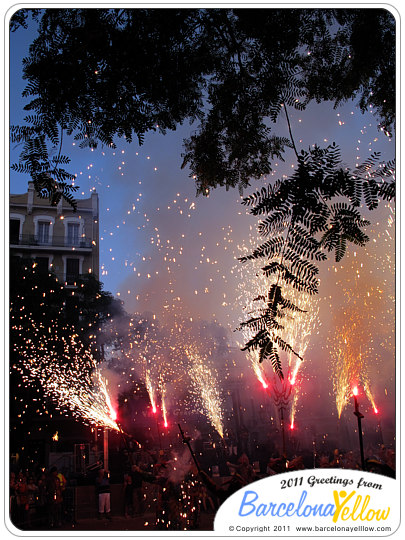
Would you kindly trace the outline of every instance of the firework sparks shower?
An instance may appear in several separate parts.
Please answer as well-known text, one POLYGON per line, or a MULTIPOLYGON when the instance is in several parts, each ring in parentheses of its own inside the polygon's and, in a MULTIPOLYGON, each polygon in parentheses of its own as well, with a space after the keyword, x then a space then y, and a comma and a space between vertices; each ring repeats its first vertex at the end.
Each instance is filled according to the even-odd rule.
POLYGON ((362 386, 375 414, 379 413, 373 389, 373 378, 380 373, 381 357, 390 354, 394 357, 393 321, 395 316, 394 287, 394 262, 392 258, 394 235, 393 208, 387 204, 386 214, 382 219, 382 224, 373 231, 380 244, 386 244, 388 249, 382 254, 372 245, 366 248, 365 255, 354 252, 339 283, 344 294, 345 302, 340 311, 336 311, 334 332, 330 335, 328 345, 332 359, 333 373, 333 384, 337 410, 339 418, 351 399, 353 386, 362 386), (372 266, 366 265, 365 260, 373 262, 372 266), (391 275, 392 279, 387 279, 387 272, 391 275), (349 275, 355 276, 354 280, 349 278, 349 275))
POLYGON ((206 360, 196 351, 191 347, 186 351, 192 363, 190 371, 190 375, 195 393, 196 398, 199 402, 203 413, 205 413, 213 426, 223 439, 224 434, 222 408, 220 396, 216 386, 216 378, 213 372, 209 367, 206 360))
POLYGON ((28 385, 35 380, 39 382, 47 396, 53 400, 62 411, 69 411, 72 415, 85 423, 114 430, 121 431, 116 421, 117 416, 112 404, 107 381, 103 376, 92 353, 77 341, 77 336, 73 330, 69 338, 63 336, 59 337, 57 324, 52 328, 46 328, 31 321, 31 337, 23 344, 13 346, 15 351, 19 354, 23 366, 17 366, 28 385), (63 342, 63 354, 59 352, 57 346, 59 339, 63 342))

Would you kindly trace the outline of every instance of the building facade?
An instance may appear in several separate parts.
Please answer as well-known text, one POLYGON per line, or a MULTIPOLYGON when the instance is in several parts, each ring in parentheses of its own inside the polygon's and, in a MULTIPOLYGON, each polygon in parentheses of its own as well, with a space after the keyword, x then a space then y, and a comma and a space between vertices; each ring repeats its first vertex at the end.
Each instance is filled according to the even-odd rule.
POLYGON ((62 198, 57 206, 51 206, 48 199, 39 198, 32 182, 28 182, 28 192, 21 194, 11 194, 9 215, 10 221, 10 257, 32 258, 40 265, 52 271, 65 285, 74 287, 78 277, 91 273, 99 280, 99 205, 98 194, 94 191, 88 199, 77 199, 77 207, 76 211, 62 198))

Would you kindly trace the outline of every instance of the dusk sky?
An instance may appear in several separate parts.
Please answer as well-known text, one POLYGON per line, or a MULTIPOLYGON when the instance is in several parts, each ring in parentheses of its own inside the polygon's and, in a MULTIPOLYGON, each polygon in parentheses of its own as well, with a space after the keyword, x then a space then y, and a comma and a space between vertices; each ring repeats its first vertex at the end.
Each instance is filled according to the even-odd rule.
MULTIPOLYGON (((64 152, 72 158, 68 169, 77 175, 78 197, 87 197, 96 189, 100 202, 100 277, 105 289, 121 299, 128 313, 151 311, 160 319, 173 310, 200 320, 214 320, 229 330, 230 340, 243 341, 243 337, 233 332, 239 323, 246 318, 246 305, 260 288, 259 267, 249 263, 243 265, 237 261, 245 246, 252 248, 255 244, 257 219, 247 214, 237 190, 214 189, 209 198, 195 197, 196 188, 187 170, 181 170, 183 140, 193 128, 185 124, 172 134, 147 134, 144 146, 119 140, 115 150, 101 147, 94 151, 78 149, 71 141, 65 143, 64 152)), ((364 342, 360 348, 372 393, 378 405, 386 406, 390 415, 395 405, 394 392, 395 273, 394 230, 392 220, 395 216, 394 206, 383 205, 371 215, 372 224, 368 229, 370 245, 359 250, 352 249, 341 263, 335 264, 332 258, 322 266, 320 292, 314 303, 319 310, 308 346, 304 373, 312 382, 310 389, 320 382, 330 387, 324 389, 332 404, 334 390, 331 382, 336 362, 336 340, 347 331, 345 325, 351 316, 358 321, 359 335, 364 342), (374 301, 372 307, 366 307, 370 294, 374 301)), ((366 160, 372 152, 381 152, 381 160, 386 161, 395 158, 395 141, 377 129, 378 121, 371 111, 362 115, 353 102, 334 109, 332 103, 313 104, 304 112, 289 110, 292 129, 298 149, 306 149, 314 144, 324 146, 333 142, 340 146, 344 166, 352 168, 366 160)), ((28 30, 20 29, 10 35, 10 68, 11 124, 18 124, 24 117, 22 92, 21 62, 35 33, 33 26, 28 30)), ((290 150, 285 156, 285 162, 274 163, 274 180, 290 173, 297 161, 290 150)), ((28 178, 12 172, 10 178, 10 193, 26 192, 28 178)), ((287 123, 282 115, 273 132, 288 137, 287 123)), ((245 196, 262 187, 264 181, 253 181, 245 196)), ((18 160, 19 148, 12 148, 11 162, 18 160)), ((346 344, 357 355, 358 343, 346 344)))

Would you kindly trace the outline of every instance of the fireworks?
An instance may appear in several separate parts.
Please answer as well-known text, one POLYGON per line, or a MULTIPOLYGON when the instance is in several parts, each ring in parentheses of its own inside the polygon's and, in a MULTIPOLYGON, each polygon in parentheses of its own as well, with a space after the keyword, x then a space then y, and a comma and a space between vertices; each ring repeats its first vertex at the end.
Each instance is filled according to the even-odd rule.
POLYGON ((361 330, 352 317, 347 323, 344 328, 340 330, 340 335, 335 338, 335 345, 332 358, 335 376, 334 381, 334 387, 338 416, 340 419, 343 410, 350 400, 353 392, 358 392, 358 383, 367 384, 367 379, 368 373, 366 360, 366 356, 361 354, 359 342, 361 335, 361 330))
POLYGON ((258 380, 261 384, 264 389, 268 389, 269 388, 269 384, 266 379, 266 375, 265 374, 262 366, 259 362, 258 355, 257 351, 248 351, 247 355, 250 361, 251 365, 251 366, 258 380))
POLYGON ((190 370, 190 375, 195 391, 196 398, 200 403, 203 411, 207 416, 213 426, 222 438, 224 434, 223 422, 220 397, 216 387, 216 383, 214 374, 207 364, 207 359, 203 359, 197 351, 190 347, 187 352, 188 356, 193 363, 190 370))
POLYGON ((156 414, 157 410, 156 404, 155 395, 151 380, 149 371, 146 371, 145 376, 145 385, 148 392, 149 397, 152 408, 153 413, 156 414))
POLYGON ((168 428, 168 418, 166 400, 166 385, 164 381, 163 376, 161 376, 159 380, 159 385, 161 400, 161 407, 163 419, 164 427, 168 428))
MULTIPOLYGON (((260 270, 261 262, 257 261, 244 265, 237 263, 229 270, 231 261, 248 252, 257 244, 256 227, 240 208, 240 199, 228 193, 223 199, 221 192, 203 202, 193 199, 192 190, 174 182, 170 189, 165 182, 161 197, 156 197, 156 188, 163 170, 159 155, 146 155, 141 151, 132 156, 125 149, 125 165, 118 149, 114 154, 121 174, 130 170, 137 170, 138 181, 129 192, 123 216, 115 216, 115 223, 111 214, 106 218, 102 241, 105 246, 103 268, 108 284, 109 276, 114 276, 118 259, 119 240, 132 226, 137 232, 139 241, 133 249, 129 247, 122 258, 128 279, 119 286, 120 295, 131 308, 145 307, 151 310, 173 330, 171 345, 177 349, 175 353, 168 348, 168 336, 160 341, 164 355, 146 350, 149 374, 142 373, 140 358, 133 358, 132 372, 126 371, 127 379, 137 376, 147 387, 153 409, 160 405, 162 414, 171 408, 171 402, 161 396, 162 390, 174 386, 184 392, 189 384, 188 370, 189 364, 184 351, 188 341, 182 337, 186 331, 184 323, 172 315, 190 309, 194 312, 188 315, 197 320, 201 313, 226 322, 229 329, 234 330, 247 313, 252 316, 260 310, 260 302, 253 302, 253 298, 266 293, 271 284, 260 270), (206 218, 208 214, 217 216, 213 235, 206 218), (217 205, 227 209, 227 215, 209 210, 217 205), (248 246, 240 247, 242 238, 248 246), (160 382, 161 372, 165 381, 160 382)), ((282 353, 283 368, 295 390, 291 410, 292 420, 303 404, 306 390, 305 382, 312 370, 314 380, 326 364, 321 358, 315 358, 310 347, 318 334, 320 298, 306 296, 291 289, 288 298, 307 312, 282 321, 285 327, 282 336, 304 359, 303 363, 290 354, 282 353)), ((341 374, 339 383, 333 374, 336 399, 340 414, 350 393, 352 378, 341 374)), ((265 363, 258 366, 254 355, 248 354, 246 366, 265 389, 268 384, 267 377, 272 368, 265 363)), ((354 121, 354 112, 346 114, 341 110, 337 129, 339 133, 354 121)), ((338 371, 345 364, 350 365, 358 356, 335 363, 336 356, 334 352, 329 356, 338 371)), ((367 381, 370 395, 375 373, 370 373, 359 382, 364 386, 367 381)), ((271 176, 284 178, 282 164, 275 163, 271 176)), ((105 190, 101 174, 93 176, 91 181, 98 189, 105 190)), ((392 340, 392 332, 380 340, 388 349, 392 340)), ((356 161, 361 162, 361 135, 358 142, 356 161)), ((223 370, 218 385, 226 384, 226 375, 223 370)), ((302 129, 305 119, 300 118, 296 128, 302 129)), ((363 342, 363 360, 369 352, 363 342)), ((107 166, 107 154, 103 153, 103 167, 107 166)), ((336 311, 336 305, 329 305, 329 312, 336 311)), ((388 223, 387 230, 392 238, 392 228, 388 223)), ((345 290, 351 295, 352 282, 345 290)), ((363 125, 362 134, 367 134, 368 127, 363 125)), ((392 328, 391 322, 387 320, 386 329, 392 328)), ((112 192, 108 183, 107 197, 112 192)), ((389 248, 385 256, 391 257, 389 248)), ((377 145, 386 143, 381 139, 377 145)), ((366 367, 370 366, 370 357, 366 367)))
MULTIPOLYGON (((283 328, 280 333, 281 338, 291 344, 292 348, 298 353, 300 357, 304 358, 312 335, 318 325, 319 302, 318 298, 296 290, 291 285, 285 284, 286 295, 294 304, 299 306, 304 312, 298 312, 291 316, 286 316, 283 320, 283 328)), ((261 314, 262 305, 254 298, 265 297, 270 286, 275 283, 276 277, 266 278, 261 269, 263 262, 259 260, 254 260, 245 265, 235 266, 233 270, 238 276, 239 282, 239 295, 237 304, 239 311, 249 317, 257 317, 261 314)), ((300 360, 295 355, 282 352, 281 357, 285 365, 283 369, 288 373, 287 378, 290 392, 294 386, 294 393, 292 401, 290 422, 293 427, 296 414, 302 386, 298 384, 298 373, 303 364, 307 363, 300 360)), ((274 385, 267 380, 266 372, 272 373, 272 367, 267 365, 266 361, 259 365, 258 351, 247 351, 247 357, 257 379, 271 397, 274 385)), ((253 333, 243 326, 242 334, 245 343, 253 337, 253 333)), ((258 241, 251 227, 249 241, 251 246, 257 245, 258 241)), ((252 247, 240 246, 239 248, 242 253, 248 253, 252 247)))
POLYGON ((335 334, 329 338, 329 347, 332 361, 333 383, 337 409, 339 418, 350 399, 353 384, 362 386, 376 414, 378 410, 372 390, 370 380, 372 373, 378 373, 379 356, 386 351, 394 356, 393 336, 394 320, 394 279, 388 281, 386 273, 393 274, 394 270, 392 258, 393 248, 392 221, 393 209, 388 205, 387 212, 388 216, 374 233, 375 238, 387 245, 382 257, 372 244, 363 254, 354 253, 347 263, 348 276, 344 276, 340 281, 346 302, 342 308, 336 311, 335 319, 335 334), (373 262, 372 268, 366 273, 365 259, 373 262), (355 276, 354 282, 349 276, 355 276), (379 353, 379 344, 382 348, 379 353))
MULTIPOLYGON (((297 405, 299 396, 298 392, 295 392, 294 394, 292 403, 291 408, 290 421, 290 425, 291 429, 294 429, 295 419, 295 417, 297 409, 297 405)), ((292 385, 295 383, 291 383, 291 378, 290 380, 290 384, 292 385)))
MULTIPOLYGON (((150 403, 150 411, 163 417, 165 427, 177 409, 186 409, 187 414, 202 412, 222 437, 228 412, 223 398, 229 389, 227 382, 249 386, 249 376, 272 396, 271 367, 268 363, 259 364, 256 352, 249 352, 233 372, 240 371, 230 380, 228 366, 212 344, 205 342, 195 329, 202 319, 220 321, 223 328, 233 331, 245 317, 260 313, 261 304, 252 300, 266 294, 272 283, 261 271, 262 261, 253 261, 244 265, 234 261, 258 244, 252 217, 243 213, 239 197, 219 192, 209 199, 195 200, 193 187, 176 173, 169 181, 159 153, 147 155, 141 150, 134 155, 127 150, 118 149, 112 153, 95 151, 92 155, 94 162, 77 171, 83 193, 97 189, 100 195, 100 222, 102 226, 100 239, 101 277, 106 287, 125 301, 125 308, 130 312, 150 312, 147 317, 134 315, 133 326, 142 326, 142 331, 130 333, 117 362, 117 372, 121 377, 119 391, 125 386, 135 393, 145 389, 150 403), (114 184, 104 181, 118 173, 124 182, 130 171, 137 180, 114 192, 114 184)), ((309 378, 320 378, 328 359, 334 367, 332 377, 339 416, 349 400, 354 382, 364 391, 374 410, 378 410, 374 397, 377 375, 371 368, 374 350, 379 346, 393 352, 393 329, 394 291, 383 281, 380 288, 390 300, 389 309, 380 309, 369 297, 381 296, 376 286, 368 289, 367 310, 385 319, 386 332, 373 342, 357 331, 360 320, 351 308, 344 313, 345 324, 334 321, 335 340, 329 344, 332 351, 329 356, 315 357, 311 348, 317 339, 319 320, 337 311, 336 303, 324 302, 326 309, 322 307, 320 298, 306 295, 286 286, 286 296, 306 312, 283 318, 284 329, 280 335, 305 361, 280 350, 286 382, 292 388, 288 414, 290 427, 295 429, 305 404, 310 416, 314 401, 306 394, 309 378), (362 341, 361 352, 356 343, 362 341)), ((68 411, 73 407, 80 418, 95 416, 100 425, 116 423, 116 413, 110 399, 111 389, 90 361, 93 377, 89 380, 76 376, 84 385, 83 391, 73 385, 69 392, 80 396, 76 399, 54 397, 68 411), (85 397, 95 394, 100 405, 92 405, 98 412, 91 412, 85 397)), ((393 210, 389 207, 390 217, 382 233, 385 242, 384 257, 378 264, 393 271, 393 210)), ((356 267, 342 291, 333 292, 333 302, 338 301, 340 292, 346 298, 353 294, 353 274, 357 287, 359 271, 356 267)), ((284 177, 290 164, 274 163, 271 177, 284 177)), ((348 125, 351 119, 340 113, 339 126, 348 125)), ((37 342, 38 355, 46 354, 47 345, 37 342)), ((60 372, 56 377, 70 381, 75 375, 60 372)), ((360 316, 365 305, 359 301, 356 307, 360 316)), ((229 354, 229 364, 239 362, 239 355, 236 360, 229 354)), ((28 372, 35 373, 35 365, 28 365, 28 372)), ((46 388, 47 396, 57 391, 46 388)), ((252 398, 260 400, 263 391, 252 398)), ((244 344, 250 336, 243 334, 244 344)), ((114 404, 119 395, 112 395, 114 404)))
POLYGON ((162 413, 164 427, 169 427, 169 409, 173 402, 172 395, 176 395, 176 408, 180 406, 189 414, 194 413, 206 415, 215 429, 223 436, 223 414, 221 410, 221 400, 217 375, 213 366, 209 367, 209 360, 217 347, 215 335, 211 335, 212 330, 199 322, 195 322, 192 317, 185 315, 180 312, 172 314, 170 320, 164 324, 158 321, 156 316, 152 314, 147 316, 134 315, 129 323, 128 342, 121 345, 121 360, 116 361, 116 368, 130 385, 139 380, 143 383, 148 395, 153 414, 162 413))
POLYGON ((369 383, 366 380, 364 383, 364 388, 366 395, 370 402, 373 408, 374 413, 377 414, 378 414, 378 409, 376 405, 375 401, 370 389, 369 383))
POLYGON ((166 428, 168 427, 167 412, 165 398, 163 394, 162 395, 162 413, 163 415, 164 425, 166 428))
POLYGON ((25 344, 14 345, 14 349, 19 355, 22 365, 14 366, 19 370, 27 383, 36 380, 40 383, 46 396, 52 399, 61 410, 71 412, 76 417, 89 424, 120 431, 108 391, 107 383, 99 369, 93 355, 77 340, 77 336, 72 328, 70 337, 59 336, 57 324, 52 328, 45 329, 31 321, 32 337, 26 340, 25 344), (61 355, 58 349, 59 338, 63 344, 63 351, 61 355))

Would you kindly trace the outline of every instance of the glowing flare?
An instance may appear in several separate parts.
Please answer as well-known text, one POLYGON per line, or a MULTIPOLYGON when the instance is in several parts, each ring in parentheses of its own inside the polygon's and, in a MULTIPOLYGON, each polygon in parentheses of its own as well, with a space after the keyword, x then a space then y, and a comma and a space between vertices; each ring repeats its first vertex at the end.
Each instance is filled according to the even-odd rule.
POLYGON ((156 414, 157 410, 155 399, 154 392, 151 380, 150 381, 150 376, 149 372, 146 372, 145 377, 145 385, 149 395, 149 397, 151 404, 153 413, 156 414))
POLYGON ((166 404, 165 402, 164 395, 162 395, 162 411, 164 422, 164 427, 168 428, 167 413, 166 404))
POLYGON ((215 379, 214 374, 207 365, 206 361, 195 349, 190 347, 186 351, 188 356, 192 362, 192 366, 189 372, 198 398, 202 406, 202 410, 208 417, 211 423, 223 439, 224 434, 223 423, 223 415, 221 407, 221 400, 218 392, 215 386, 215 379))
POLYGON ((154 413, 162 412, 164 426, 169 428, 167 390, 169 383, 172 392, 183 391, 185 383, 189 387, 191 377, 191 391, 195 394, 195 398, 190 405, 193 409, 208 416, 208 410, 212 416, 208 418, 212 423, 221 418, 215 426, 223 434, 221 404, 217 388, 212 388, 208 394, 204 391, 210 386, 215 386, 216 380, 214 371, 210 371, 211 376, 196 383, 190 375, 190 367, 194 366, 197 357, 201 356, 200 349, 208 352, 202 356, 204 363, 211 354, 212 341, 200 336, 201 340, 196 340, 196 330, 199 330, 189 313, 182 313, 181 305, 172 307, 168 304, 163 304, 166 312, 158 324, 155 317, 151 318, 136 316, 130 321, 128 332, 130 337, 129 346, 122 352, 130 362, 131 369, 127 369, 128 377, 134 383, 139 378, 145 385, 150 401, 150 411, 154 413), (171 324, 165 324, 166 315, 171 324), (186 354, 189 349, 195 354, 186 354), (215 403, 215 396, 219 401, 215 403))
MULTIPOLYGON (((304 292, 298 292, 291 286, 284 283, 286 295, 292 302, 300 307, 303 311, 283 320, 283 328, 280 332, 280 337, 292 346, 300 357, 304 357, 309 344, 312 333, 318 323, 319 306, 317 300, 312 296, 304 292)), ((248 265, 238 265, 234 267, 233 272, 238 275, 239 283, 238 287, 239 291, 237 321, 241 320, 240 312, 246 314, 245 320, 259 318, 263 310, 263 303, 256 300, 266 297, 269 288, 274 282, 274 275, 270 279, 261 271, 262 261, 257 260, 248 265)), ((258 351, 248 351, 247 356, 256 377, 263 387, 270 394, 269 389, 273 386, 268 383, 263 370, 266 360, 260 365, 258 351)), ((287 360, 290 373, 288 380, 290 386, 294 386, 294 392, 301 395, 301 389, 297 387, 298 372, 303 364, 295 355, 280 351, 287 360)), ((253 338, 256 329, 245 326, 241 328, 244 344, 253 338)), ((237 246, 241 252, 249 253, 261 238, 254 238, 252 234, 250 240, 251 246, 237 246)), ((269 366, 269 370, 273 368, 269 366)))
POLYGON ((384 337, 381 345, 388 351, 394 351, 395 334, 392 330, 395 326, 395 266, 394 261, 395 249, 393 229, 395 222, 394 209, 388 204, 390 214, 384 231, 375 230, 375 247, 370 246, 362 256, 354 255, 352 259, 348 258, 342 270, 345 272, 337 282, 346 298, 345 306, 340 310, 335 310, 334 321, 334 335, 329 338, 334 391, 339 417, 352 396, 352 384, 355 380, 360 388, 364 386, 364 391, 374 410, 378 410, 369 387, 372 368, 380 359, 374 344, 375 338, 383 330, 384 337), (387 273, 376 287, 374 279, 368 277, 368 273, 363 275, 366 257, 377 270, 383 268, 387 273), (382 317, 380 321, 369 313, 380 313, 382 317), (352 279, 348 279, 349 275, 363 278, 355 280, 355 287, 352 279), (384 251, 377 249, 384 241, 384 251), (381 290, 384 283, 385 289, 381 290))
POLYGON ((370 402, 373 408, 375 414, 378 414, 378 409, 374 400, 374 398, 371 392, 369 384, 368 385, 367 380, 364 385, 364 388, 366 395, 370 402))

